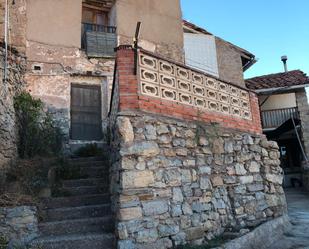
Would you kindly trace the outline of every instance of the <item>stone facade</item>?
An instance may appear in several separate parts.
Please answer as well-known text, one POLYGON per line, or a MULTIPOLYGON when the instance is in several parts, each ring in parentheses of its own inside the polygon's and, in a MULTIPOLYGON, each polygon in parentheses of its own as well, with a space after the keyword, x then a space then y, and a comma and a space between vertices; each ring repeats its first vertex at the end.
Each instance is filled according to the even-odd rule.
POLYGON ((9 66, 8 73, 7 82, 3 82, 4 64, 4 49, 0 46, 0 96, 1 94, 0 103, 0 181, 8 167, 9 167, 17 156, 17 143, 16 120, 14 106, 14 96, 19 93, 24 86, 23 74, 25 69, 25 58, 12 49, 10 49, 9 62, 9 66))
POLYGON ((187 122, 165 117, 135 112, 123 112, 118 114, 115 124, 112 142, 114 154, 114 160, 111 170, 111 187, 114 210, 117 214, 116 228, 118 239, 118 248, 161 248, 169 248, 186 243, 199 244, 220 235, 225 231, 238 231, 243 228, 254 227, 270 219, 280 216, 285 213, 286 207, 285 197, 282 187, 282 174, 277 143, 266 140, 264 135, 254 135, 203 123, 195 122, 187 122))
POLYGON ((20 248, 20 246, 23 246, 38 236, 38 228, 37 211, 36 207, 26 206, 19 206, 21 207, 9 208, 0 208, 0 236, 4 237, 8 239, 10 243, 9 244, 10 248, 20 248))

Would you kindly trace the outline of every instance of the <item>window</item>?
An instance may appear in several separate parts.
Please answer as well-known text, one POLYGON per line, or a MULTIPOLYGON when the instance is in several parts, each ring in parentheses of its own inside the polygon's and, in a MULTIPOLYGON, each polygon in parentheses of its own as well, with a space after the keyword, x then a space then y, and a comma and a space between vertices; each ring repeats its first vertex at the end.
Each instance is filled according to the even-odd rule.
POLYGON ((186 33, 185 32, 184 37, 185 61, 188 66, 192 67, 218 77, 219 76, 218 69, 215 37, 211 35, 200 34, 186 33))
MULTIPOLYGON (((108 24, 108 13, 101 10, 99 10, 96 8, 91 8, 91 7, 87 5, 87 7, 83 6, 82 15, 82 22, 88 24, 92 24, 96 29, 97 27, 95 26, 107 26, 108 24)), ((97 31, 99 30, 95 30, 93 31, 97 31)), ((90 25, 89 26, 90 28, 90 25)))

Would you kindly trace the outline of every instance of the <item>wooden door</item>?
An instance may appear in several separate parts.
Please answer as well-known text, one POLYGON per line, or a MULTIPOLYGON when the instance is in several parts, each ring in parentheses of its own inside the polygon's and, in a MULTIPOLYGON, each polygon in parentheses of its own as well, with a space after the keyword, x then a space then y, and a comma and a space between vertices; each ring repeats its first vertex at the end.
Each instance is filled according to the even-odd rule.
POLYGON ((102 126, 101 109, 102 111, 101 102, 101 90, 100 86, 92 86, 84 85, 72 84, 71 89, 71 139, 76 140, 102 140, 102 126))

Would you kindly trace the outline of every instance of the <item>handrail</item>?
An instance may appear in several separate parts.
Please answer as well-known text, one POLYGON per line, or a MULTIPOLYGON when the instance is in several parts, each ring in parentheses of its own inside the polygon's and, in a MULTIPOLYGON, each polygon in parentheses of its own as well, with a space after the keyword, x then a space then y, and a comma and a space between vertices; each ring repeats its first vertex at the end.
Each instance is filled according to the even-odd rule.
POLYGON ((86 31, 106 32, 104 33, 116 33, 116 27, 114 26, 109 26, 101 25, 90 23, 82 23, 83 27, 84 31, 83 29, 84 33, 86 31))
POLYGON ((294 118, 299 119, 299 114, 298 109, 297 107, 294 107, 290 108, 286 108, 267 110, 261 111, 261 119, 263 128, 274 128, 278 127, 291 118, 294 118))

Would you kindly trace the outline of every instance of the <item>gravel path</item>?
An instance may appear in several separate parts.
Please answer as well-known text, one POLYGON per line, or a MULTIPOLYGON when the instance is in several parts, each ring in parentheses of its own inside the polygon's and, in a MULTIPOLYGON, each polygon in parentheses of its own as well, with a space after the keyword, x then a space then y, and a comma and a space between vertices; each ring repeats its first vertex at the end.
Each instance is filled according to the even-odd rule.
POLYGON ((288 210, 290 221, 292 225, 284 235, 281 240, 274 243, 270 245, 269 249, 309 249, 309 193, 305 193, 298 190, 287 189, 289 190, 285 190, 288 204, 288 210))

